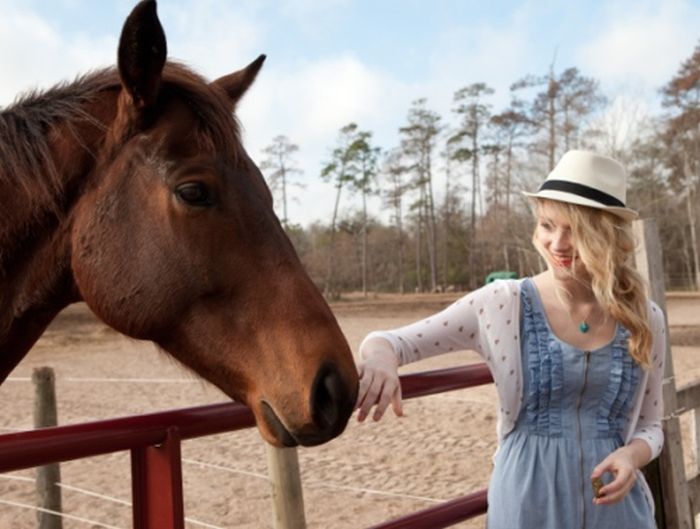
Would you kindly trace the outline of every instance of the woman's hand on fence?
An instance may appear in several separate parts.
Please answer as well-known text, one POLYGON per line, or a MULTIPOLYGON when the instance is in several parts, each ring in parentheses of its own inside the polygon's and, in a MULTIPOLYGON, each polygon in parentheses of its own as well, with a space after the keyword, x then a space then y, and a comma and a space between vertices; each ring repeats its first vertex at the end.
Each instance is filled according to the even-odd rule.
POLYGON ((391 348, 381 347, 372 350, 364 355, 364 359, 358 364, 359 384, 358 397, 356 406, 359 410, 357 417, 358 421, 364 421, 369 414, 372 406, 375 406, 372 420, 379 421, 390 403, 394 412, 397 416, 403 416, 401 389, 398 373, 398 361, 391 348))

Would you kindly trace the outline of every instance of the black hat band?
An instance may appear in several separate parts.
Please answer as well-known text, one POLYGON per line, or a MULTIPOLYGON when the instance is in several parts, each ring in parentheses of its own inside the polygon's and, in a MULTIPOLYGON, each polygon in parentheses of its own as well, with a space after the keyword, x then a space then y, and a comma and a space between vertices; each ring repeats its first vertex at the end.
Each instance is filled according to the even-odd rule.
POLYGON ((594 188, 582 184, 560 180, 546 180, 541 186, 539 191, 548 190, 561 191, 577 195, 600 203, 607 206, 614 207, 626 207, 624 203, 613 196, 594 188))

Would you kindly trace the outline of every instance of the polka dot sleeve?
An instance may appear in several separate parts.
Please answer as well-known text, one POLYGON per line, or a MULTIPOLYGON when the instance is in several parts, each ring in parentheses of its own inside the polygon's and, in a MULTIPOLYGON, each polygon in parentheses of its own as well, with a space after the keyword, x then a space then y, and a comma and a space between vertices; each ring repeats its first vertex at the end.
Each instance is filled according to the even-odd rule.
POLYGON ((636 428, 631 438, 644 440, 650 447, 652 452, 652 459, 657 457, 663 448, 664 438, 662 427, 663 407, 662 388, 665 358, 667 343, 665 320, 663 313, 657 305, 652 302, 651 313, 651 324, 653 336, 653 342, 651 356, 651 364, 647 384, 644 393, 636 428))
POLYGON ((365 343, 373 338, 380 337, 390 342, 402 365, 435 355, 462 350, 475 350, 485 359, 489 359, 492 344, 488 343, 488 336, 495 336, 494 343, 499 344, 500 328, 503 327, 504 336, 511 336, 514 317, 508 315, 518 303, 517 288, 515 283, 510 289, 505 285, 498 287, 483 287, 463 297, 442 311, 417 322, 389 331, 376 331, 369 334, 360 346, 362 352, 365 343))

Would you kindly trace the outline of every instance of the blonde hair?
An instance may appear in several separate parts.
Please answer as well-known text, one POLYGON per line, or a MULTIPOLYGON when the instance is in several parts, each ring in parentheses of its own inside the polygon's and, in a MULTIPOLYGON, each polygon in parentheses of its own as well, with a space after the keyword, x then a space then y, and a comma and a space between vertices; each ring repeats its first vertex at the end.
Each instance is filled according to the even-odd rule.
MULTIPOLYGON (((543 204, 555 208, 569 220, 575 252, 591 277, 591 285, 594 296, 605 312, 625 327, 630 333, 628 344, 630 356, 640 365, 646 368, 650 366, 650 353, 652 345, 652 335, 649 322, 648 305, 643 279, 633 266, 633 255, 635 244, 631 223, 603 210, 556 201, 538 198, 535 203, 538 214, 543 204)), ((533 242, 538 250, 543 251, 537 241, 535 232, 533 242)))

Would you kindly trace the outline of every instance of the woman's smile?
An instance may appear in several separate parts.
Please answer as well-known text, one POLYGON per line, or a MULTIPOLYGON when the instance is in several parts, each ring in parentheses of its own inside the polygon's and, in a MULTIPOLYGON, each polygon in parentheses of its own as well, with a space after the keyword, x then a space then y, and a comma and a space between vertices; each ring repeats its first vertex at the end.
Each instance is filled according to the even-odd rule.
POLYGON ((553 264, 560 267, 567 268, 571 268, 575 259, 572 255, 563 255, 551 254, 553 264))

